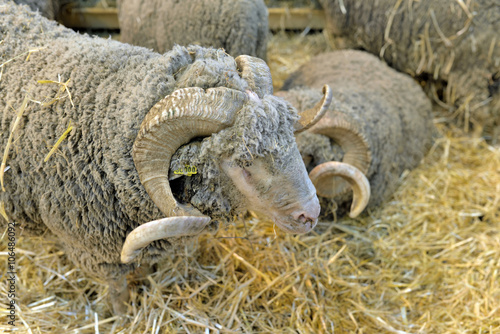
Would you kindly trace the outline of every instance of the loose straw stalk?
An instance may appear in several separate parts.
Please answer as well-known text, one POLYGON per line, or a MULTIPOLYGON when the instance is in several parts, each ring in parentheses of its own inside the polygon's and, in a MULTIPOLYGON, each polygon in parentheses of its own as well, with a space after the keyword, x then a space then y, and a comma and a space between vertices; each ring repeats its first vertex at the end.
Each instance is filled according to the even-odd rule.
POLYGON ((48 160, 53 154, 57 149, 61 143, 67 136, 71 131, 73 128, 71 125, 71 121, 67 129, 66 130, 57 141, 45 158, 44 161, 45 162, 49 161, 48 160))
POLYGON ((6 163, 7 161, 10 148, 12 142, 13 134, 19 123, 21 119, 28 102, 28 96, 26 96, 18 112, 9 136, 4 152, 1 166, 0 167, 0 181, 2 189, 2 191, 6 192, 4 185, 4 174, 6 167, 6 163))
POLYGON ((27 61, 28 61, 32 53, 38 52, 41 50, 45 49, 45 47, 41 47, 43 48, 31 49, 14 57, 8 60, 1 64, 0 65, 1 69, 2 68, 7 64, 15 60, 16 59, 21 57, 27 54, 26 62, 27 61))
POLYGON ((9 221, 7 214, 6 214, 4 202, 0 202, 0 215, 7 221, 9 221))
POLYGON ((53 104, 59 100, 66 97, 69 97, 72 107, 74 107, 74 103, 73 103, 71 94, 67 86, 70 81, 70 79, 63 83, 59 76, 59 81, 47 80, 38 80, 37 82, 41 84, 56 84, 60 85, 60 87, 55 97, 51 100, 47 102, 33 101, 34 102, 38 103, 45 107, 53 104), (67 95, 61 97, 61 95, 65 90, 67 93, 67 95))

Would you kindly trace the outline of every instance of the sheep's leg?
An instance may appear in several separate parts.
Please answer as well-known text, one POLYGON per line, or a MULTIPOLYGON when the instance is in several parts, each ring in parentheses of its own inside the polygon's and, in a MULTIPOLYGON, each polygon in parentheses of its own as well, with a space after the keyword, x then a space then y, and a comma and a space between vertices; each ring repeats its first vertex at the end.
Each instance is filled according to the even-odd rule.
POLYGON ((111 280, 109 284, 109 297, 115 314, 124 314, 127 312, 129 300, 129 291, 127 281, 124 275, 120 278, 111 280))

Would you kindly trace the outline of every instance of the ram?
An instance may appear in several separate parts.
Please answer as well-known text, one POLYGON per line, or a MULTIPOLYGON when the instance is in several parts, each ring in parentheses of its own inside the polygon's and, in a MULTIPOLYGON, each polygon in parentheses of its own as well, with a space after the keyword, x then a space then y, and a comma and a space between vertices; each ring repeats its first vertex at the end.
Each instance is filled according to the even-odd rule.
POLYGON ((319 203, 295 142, 294 131, 303 130, 323 114, 331 100, 330 90, 318 105, 300 116, 287 102, 272 95, 272 83, 267 65, 261 59, 244 56, 234 59, 221 50, 178 46, 162 55, 143 48, 78 34, 13 3, 0 0, 0 107, 2 111, 0 144, 5 155, 0 178, 3 189, 0 199, 10 219, 21 223, 25 233, 52 237, 62 244, 69 258, 92 275, 109 281, 115 310, 122 311, 129 294, 124 275, 143 263, 154 263, 173 249, 202 232, 217 230, 218 224, 249 208, 272 218, 278 226, 289 232, 304 233, 315 227, 320 210, 319 203), (192 186, 187 175, 176 174, 180 161, 190 153, 191 160, 185 162, 197 169, 198 183, 192 186), (50 148, 70 127, 73 128, 50 157, 50 148), (186 147, 170 159, 178 148, 187 143, 186 147), (168 173, 172 162, 174 173, 168 173))
POLYGON ((500 30, 500 8, 498 0, 477 0, 473 1, 451 0, 434 1, 430 0, 415 1, 411 0, 320 0, 326 12, 327 29, 341 48, 359 48, 379 56, 397 70, 407 73, 428 84, 426 89, 429 95, 449 111, 445 116, 464 126, 466 130, 472 125, 476 133, 493 136, 493 140, 500 140, 500 40, 497 35, 500 30))
POLYGON ((209 47, 222 48, 232 56, 249 55, 266 59, 268 25, 267 8, 262 0, 186 0, 182 1, 168 0, 118 0, 119 20, 121 31, 121 41, 135 45, 151 48, 161 53, 169 50, 176 44, 182 45, 195 44, 209 47))
POLYGON ((403 172, 417 166, 430 146, 435 132, 431 115, 431 104, 419 85, 407 75, 397 72, 369 53, 360 51, 347 50, 324 53, 314 57, 295 72, 286 80, 283 89, 277 95, 286 99, 299 110, 309 108, 321 99, 318 90, 324 82, 332 87, 334 97, 329 109, 325 116, 309 130, 297 136, 297 143, 317 191, 324 213, 330 213, 326 208, 332 207, 332 197, 342 209, 352 198, 346 182, 331 172, 332 167, 337 175, 343 163, 345 172, 355 175, 366 175, 371 187, 355 188, 351 212, 351 216, 357 216, 366 205, 372 208, 380 204, 392 194, 398 184, 400 176, 403 172), (369 197, 361 194, 371 190, 369 203, 364 200, 369 197))

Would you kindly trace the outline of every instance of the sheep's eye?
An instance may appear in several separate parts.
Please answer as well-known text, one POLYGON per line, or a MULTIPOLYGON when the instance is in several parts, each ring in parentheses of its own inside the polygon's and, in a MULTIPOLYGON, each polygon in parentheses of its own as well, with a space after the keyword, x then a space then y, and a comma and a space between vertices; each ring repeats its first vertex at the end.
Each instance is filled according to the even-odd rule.
POLYGON ((246 180, 251 179, 252 175, 251 174, 247 169, 243 168, 242 171, 243 174, 246 180))

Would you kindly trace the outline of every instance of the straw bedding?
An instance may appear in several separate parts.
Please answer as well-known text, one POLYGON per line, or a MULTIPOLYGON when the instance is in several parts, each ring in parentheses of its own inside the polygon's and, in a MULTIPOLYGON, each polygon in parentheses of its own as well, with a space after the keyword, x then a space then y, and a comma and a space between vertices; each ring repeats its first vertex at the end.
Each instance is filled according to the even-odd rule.
MULTIPOLYGON (((482 140, 448 136, 437 142, 423 165, 406 176, 400 189, 385 207, 360 220, 344 220, 337 222, 320 222, 316 232, 298 237, 283 234, 267 224, 251 219, 241 221, 217 237, 201 239, 196 249, 184 248, 186 255, 166 260, 146 282, 138 282, 133 289, 130 314, 124 320, 113 317, 106 302, 106 284, 91 279, 72 265, 61 251, 42 239, 20 239, 18 245, 18 290, 20 310, 18 314, 26 324, 18 323, 25 333, 66 333, 74 329, 83 328, 80 333, 108 332, 135 333, 203 333, 207 327, 210 333, 264 332, 291 333, 296 329, 304 333, 351 333, 494 333, 500 331, 500 174, 500 149, 486 145, 482 140)), ((5 307, 5 280, 1 281, 1 308, 5 307)), ((4 273, 6 261, 0 261, 0 268, 4 273)))
MULTIPOLYGON (((362 219, 320 222, 314 232, 301 236, 286 235, 268 224, 249 216, 215 236, 201 238, 197 245, 187 245, 178 251, 183 254, 160 263, 156 272, 133 287, 129 315, 121 319, 111 314, 111 305, 107 304, 107 284, 90 278, 72 264, 61 250, 43 238, 19 238, 16 249, 17 261, 18 328, 20 333, 217 333, 407 333, 495 333, 500 331, 500 148, 487 145, 483 140, 464 137, 456 128, 440 127, 444 137, 436 142, 422 165, 401 179, 401 186, 384 208, 372 211, 362 219)), ((273 75, 285 74, 282 64, 304 61, 303 50, 317 50, 321 37, 304 38, 280 36, 271 41, 273 75), (296 55, 289 53, 286 45, 302 44, 296 55)), ((0 246, 0 273, 6 272, 6 241, 2 230, 0 246)), ((6 308, 6 280, 0 279, 0 309, 6 308)), ((1 316, 0 331, 8 330, 6 319, 1 316)))

